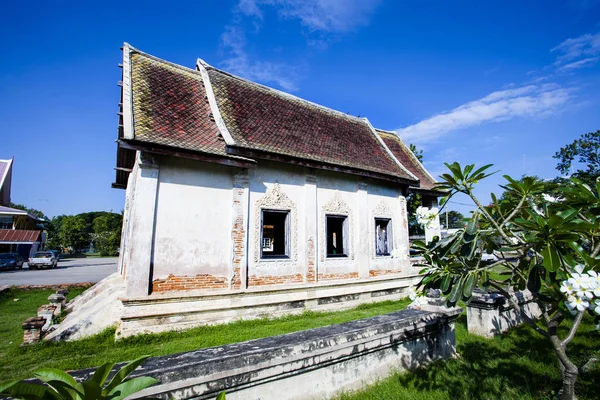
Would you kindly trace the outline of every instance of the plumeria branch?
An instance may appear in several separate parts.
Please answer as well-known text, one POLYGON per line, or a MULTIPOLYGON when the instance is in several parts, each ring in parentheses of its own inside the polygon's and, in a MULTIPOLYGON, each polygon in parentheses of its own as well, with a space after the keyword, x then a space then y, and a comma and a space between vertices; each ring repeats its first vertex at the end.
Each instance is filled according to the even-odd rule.
POLYGON ((567 337, 563 340, 562 339, 561 346, 565 348, 567 344, 572 341, 581 322, 584 316, 584 312, 579 312, 576 317, 567 337))

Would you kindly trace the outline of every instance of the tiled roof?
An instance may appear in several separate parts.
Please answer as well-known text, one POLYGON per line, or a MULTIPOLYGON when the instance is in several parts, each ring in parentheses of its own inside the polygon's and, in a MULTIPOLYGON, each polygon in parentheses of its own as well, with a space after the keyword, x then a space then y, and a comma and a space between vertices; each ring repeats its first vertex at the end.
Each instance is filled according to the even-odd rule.
MULTIPOLYGON (((418 186, 416 177, 395 158, 367 120, 355 117, 317 105, 288 94, 237 77, 201 63, 196 71, 161 60, 125 45, 123 87, 124 117, 131 108, 132 120, 122 122, 119 136, 123 143, 131 141, 148 145, 157 145, 231 159, 243 157, 272 157, 285 162, 305 161, 311 165, 328 169, 337 167, 360 174, 374 173, 378 177, 388 177, 418 186)), ((118 165, 123 175, 119 182, 125 183, 128 165, 118 165)))
POLYGON ((209 77, 214 91, 219 110, 227 128, 238 147, 289 156, 390 175, 411 180, 415 180, 396 163, 381 144, 367 121, 316 105, 312 103, 267 87, 236 77, 213 68, 208 68, 209 77))
POLYGON ((377 132, 383 140, 386 145, 400 162, 404 166, 414 175, 418 177, 420 181, 419 189, 432 190, 436 183, 436 181, 427 171, 424 167, 413 154, 406 144, 400 139, 396 133, 377 129, 377 132))
POLYGON ((33 230, 20 230, 4 229, 0 229, 0 243, 31 243, 39 241, 41 231, 33 230))
POLYGON ((138 52, 131 52, 131 75, 135 140, 150 143, 221 155, 226 155, 225 144, 213 119, 200 73, 194 70, 172 64, 138 52))

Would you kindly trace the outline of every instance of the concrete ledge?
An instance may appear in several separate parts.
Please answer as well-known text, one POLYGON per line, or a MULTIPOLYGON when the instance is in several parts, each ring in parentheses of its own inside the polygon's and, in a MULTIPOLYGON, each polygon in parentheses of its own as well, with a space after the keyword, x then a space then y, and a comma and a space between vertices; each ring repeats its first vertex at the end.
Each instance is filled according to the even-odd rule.
POLYGON ((325 311, 347 309, 363 303, 387 300, 396 300, 405 296, 407 288, 417 283, 420 278, 419 275, 372 278, 364 281, 356 280, 349 282, 323 283, 304 286, 256 289, 237 292, 223 291, 208 293, 174 293, 122 299, 123 307, 120 326, 117 335, 123 337, 144 333, 151 333, 177 329, 184 329, 196 326, 230 322, 235 320, 277 316, 301 313, 305 310, 325 311))
MULTIPOLYGON (((518 311, 513 309, 508 302, 506 298, 499 293, 491 292, 493 293, 474 292, 470 303, 467 307, 467 324, 469 332, 480 336, 491 337, 499 335, 509 329, 523 323, 523 319, 518 311)), ((541 314, 539 307, 534 301, 533 296, 528 290, 512 293, 522 307, 523 305, 528 316, 534 319, 538 318, 541 314)))
MULTIPOLYGON (((437 312, 431 312, 419 310, 405 310, 394 313, 346 323, 262 339, 162 357, 150 358, 131 376, 151 376, 159 380, 159 384, 136 394, 131 398, 152 397, 183 399, 191 398, 214 399, 219 392, 227 390, 227 400, 244 399, 315 399, 331 396, 342 390, 354 389, 388 375, 394 370, 413 369, 435 360, 452 357, 455 353, 454 321, 461 311, 460 307, 437 312)), ((78 379, 85 379, 93 375, 93 368, 72 373, 78 379)))

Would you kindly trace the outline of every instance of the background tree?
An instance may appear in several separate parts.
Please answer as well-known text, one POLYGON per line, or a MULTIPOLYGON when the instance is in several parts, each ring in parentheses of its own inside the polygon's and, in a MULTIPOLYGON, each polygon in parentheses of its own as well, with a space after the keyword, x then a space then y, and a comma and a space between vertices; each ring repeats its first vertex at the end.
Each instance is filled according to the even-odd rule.
POLYGON ((556 167, 563 175, 569 175, 575 159, 585 169, 578 169, 572 173, 572 176, 591 186, 595 186, 595 180, 600 174, 600 130, 585 134, 571 143, 560 149, 552 158, 560 160, 556 167))
POLYGON ((59 236, 60 243, 65 247, 72 248, 76 253, 80 253, 82 249, 90 244, 91 240, 91 235, 88 231, 88 225, 83 217, 79 215, 74 216, 65 216, 62 220, 59 236))
POLYGON ((48 220, 48 219, 45 214, 41 211, 36 209, 30 208, 24 205, 20 204, 12 203, 13 202, 9 203, 8 207, 25 211, 29 214, 39 219, 44 219, 48 220))
POLYGON ((93 220, 93 242, 96 249, 100 251, 101 255, 109 255, 113 256, 117 254, 121 238, 122 215, 114 213, 102 213, 93 220))
POLYGON ((457 211, 451 210, 444 212, 440 214, 440 220, 441 224, 445 226, 447 230, 450 229, 463 228, 465 224, 465 218, 463 214, 457 211))
POLYGON ((457 162, 446 165, 451 172, 444 174, 438 188, 448 192, 447 200, 457 193, 465 193, 477 207, 465 227, 452 236, 430 243, 429 248, 423 243, 415 244, 427 262, 421 285, 426 287, 439 286, 451 306, 459 300, 470 301, 474 288, 485 290, 492 288, 502 294, 528 325, 547 340, 553 349, 562 372, 563 384, 558 395, 560 399, 571 400, 575 398, 575 384, 579 373, 586 370, 585 365, 580 369, 567 354, 567 346, 575 336, 586 312, 596 316, 596 323, 600 322, 600 181, 592 188, 576 179, 561 187, 561 201, 556 201, 544 195, 545 183, 528 176, 518 181, 506 175, 506 185, 502 186, 508 193, 502 201, 493 196, 489 206, 485 206, 474 194, 475 185, 488 176, 489 165, 476 169, 473 164, 462 168, 457 162), (524 306, 517 301, 514 292, 528 288, 542 313, 539 322, 530 318, 524 306), (502 258, 492 263, 482 261, 483 252, 500 254, 511 253, 511 259, 502 258), (559 334, 558 326, 569 320, 567 335, 559 334))

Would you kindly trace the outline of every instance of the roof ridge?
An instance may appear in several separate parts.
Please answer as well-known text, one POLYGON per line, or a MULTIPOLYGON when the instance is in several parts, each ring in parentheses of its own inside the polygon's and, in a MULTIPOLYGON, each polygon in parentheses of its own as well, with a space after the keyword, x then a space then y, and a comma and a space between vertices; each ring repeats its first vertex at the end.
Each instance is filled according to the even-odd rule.
POLYGON ((415 155, 405 143, 396 131, 389 131, 377 128, 374 129, 380 132, 393 136, 399 139, 400 145, 406 149, 409 156, 419 165, 422 170, 434 183, 438 183, 438 180, 430 174, 430 172, 425 168, 423 164, 415 155))
POLYGON ((377 134, 376 129, 365 116, 363 119, 371 132, 372 132, 376 139, 384 149, 390 158, 403 170, 410 176, 414 178, 417 182, 421 180, 411 172, 397 159, 393 153, 384 142, 382 138, 377 134))
POLYGON ((333 114, 338 114, 341 116, 360 122, 362 121, 362 117, 358 117, 314 102, 300 97, 284 91, 247 79, 215 67, 207 63, 203 59, 198 59, 198 62, 201 62, 203 67, 209 70, 213 70, 228 76, 256 86, 267 90, 272 91, 285 97, 289 97, 293 100, 299 101, 324 110, 333 114))

